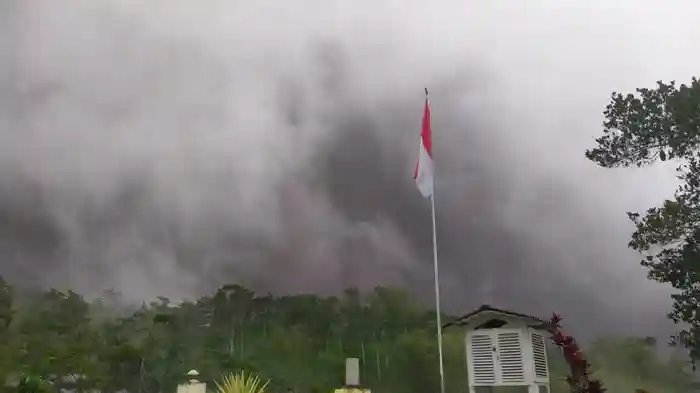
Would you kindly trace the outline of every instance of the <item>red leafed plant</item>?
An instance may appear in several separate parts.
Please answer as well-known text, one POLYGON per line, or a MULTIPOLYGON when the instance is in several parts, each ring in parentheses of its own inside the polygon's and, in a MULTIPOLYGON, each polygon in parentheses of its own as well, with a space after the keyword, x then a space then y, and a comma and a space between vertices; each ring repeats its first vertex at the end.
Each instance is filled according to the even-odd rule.
POLYGON ((604 393, 606 390, 600 381, 591 378, 589 369, 590 365, 584 355, 574 338, 566 334, 561 331, 561 317, 555 313, 549 321, 545 324, 545 328, 548 332, 553 343, 562 349, 565 359, 569 366, 570 372, 566 379, 572 393, 604 393))

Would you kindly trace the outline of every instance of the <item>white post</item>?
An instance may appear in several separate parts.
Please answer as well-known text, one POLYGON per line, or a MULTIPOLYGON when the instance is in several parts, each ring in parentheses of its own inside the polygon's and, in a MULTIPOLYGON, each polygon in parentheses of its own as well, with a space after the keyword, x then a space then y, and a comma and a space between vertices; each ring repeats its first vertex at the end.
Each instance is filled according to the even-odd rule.
POLYGON ((359 363, 359 358, 346 358, 345 386, 350 387, 356 387, 360 386, 359 363))

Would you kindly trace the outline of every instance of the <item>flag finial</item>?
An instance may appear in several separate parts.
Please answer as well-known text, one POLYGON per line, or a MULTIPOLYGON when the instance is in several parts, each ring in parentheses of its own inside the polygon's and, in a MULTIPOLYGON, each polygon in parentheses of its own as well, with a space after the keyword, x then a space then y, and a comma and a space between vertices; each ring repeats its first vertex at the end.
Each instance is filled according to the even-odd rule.
POLYGON ((428 89, 426 88, 424 88, 426 96, 428 96, 428 89))

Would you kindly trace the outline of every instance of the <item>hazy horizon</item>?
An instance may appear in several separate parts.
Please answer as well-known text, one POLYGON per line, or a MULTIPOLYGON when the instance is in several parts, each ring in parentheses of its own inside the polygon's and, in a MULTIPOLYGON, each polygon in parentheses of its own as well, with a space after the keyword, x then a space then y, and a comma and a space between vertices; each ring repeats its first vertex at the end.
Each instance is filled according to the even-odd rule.
POLYGON ((430 208, 412 183, 425 87, 430 89, 433 119, 438 237, 444 307, 451 313, 463 313, 483 303, 546 315, 556 310, 583 331, 661 335, 674 329, 664 315, 671 309, 670 288, 649 281, 637 255, 625 247, 633 229, 625 213, 658 205, 675 190, 673 163, 640 169, 608 170, 597 167, 582 156, 601 133, 602 112, 612 92, 652 86, 658 79, 688 82, 700 65, 692 38, 700 35, 700 7, 689 1, 673 1, 660 8, 650 1, 570 1, 564 6, 555 1, 474 3, 443 0, 432 4, 383 0, 362 3, 304 0, 291 5, 277 0, 250 3, 116 0, 57 2, 8 0, 0 6, 0 276, 28 287, 69 287, 89 295, 113 287, 130 300, 194 297, 230 282, 273 293, 333 293, 344 287, 404 286, 429 302, 433 297, 430 208))

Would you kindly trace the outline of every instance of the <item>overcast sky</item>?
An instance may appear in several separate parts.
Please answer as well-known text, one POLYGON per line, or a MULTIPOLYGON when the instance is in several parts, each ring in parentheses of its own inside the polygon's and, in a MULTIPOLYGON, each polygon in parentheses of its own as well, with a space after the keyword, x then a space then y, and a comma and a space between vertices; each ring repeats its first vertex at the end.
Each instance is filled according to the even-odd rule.
POLYGON ((133 301, 163 295, 179 298, 200 295, 226 282, 237 282, 264 291, 333 293, 346 286, 403 285, 430 302, 432 294, 430 207, 414 187, 411 176, 417 152, 424 86, 431 91, 437 182, 438 237, 445 308, 462 314, 483 303, 537 313, 559 312, 585 333, 619 332, 654 334, 669 332, 670 289, 648 281, 636 255, 625 247, 632 229, 624 212, 649 208, 672 194, 675 183, 672 166, 627 170, 601 170, 582 156, 601 132, 602 112, 612 92, 652 86, 657 79, 687 82, 700 68, 696 37, 700 37, 700 6, 690 1, 570 1, 370 1, 300 0, 294 1, 78 0, 70 1, 8 0, 0 2, 0 274, 24 286, 73 288, 89 295, 113 287, 133 301))

